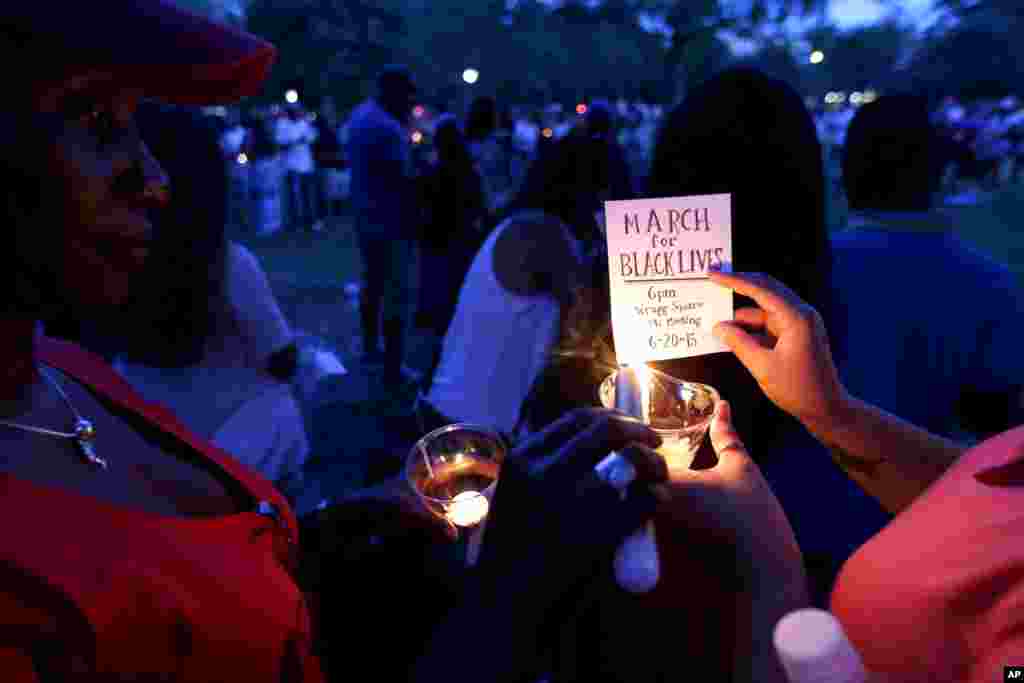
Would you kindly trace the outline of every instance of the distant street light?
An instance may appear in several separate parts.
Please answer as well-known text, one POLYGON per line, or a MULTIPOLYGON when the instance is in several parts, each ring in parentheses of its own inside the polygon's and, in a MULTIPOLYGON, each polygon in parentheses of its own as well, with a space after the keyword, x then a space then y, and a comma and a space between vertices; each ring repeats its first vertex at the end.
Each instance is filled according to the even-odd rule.
POLYGON ((809 60, 811 64, 819 64, 823 62, 825 58, 825 56, 823 52, 819 50, 815 50, 811 52, 809 60))
POLYGON ((467 68, 462 75, 464 82, 471 85, 477 82, 479 76, 479 72, 475 69, 471 68, 467 68))
POLYGON ((298 101, 298 95, 297 91, 293 89, 288 89, 285 94, 285 99, 288 103, 293 104, 298 101))
POLYGON ((579 115, 585 115, 589 109, 585 103, 581 103, 576 106, 576 113, 579 115))

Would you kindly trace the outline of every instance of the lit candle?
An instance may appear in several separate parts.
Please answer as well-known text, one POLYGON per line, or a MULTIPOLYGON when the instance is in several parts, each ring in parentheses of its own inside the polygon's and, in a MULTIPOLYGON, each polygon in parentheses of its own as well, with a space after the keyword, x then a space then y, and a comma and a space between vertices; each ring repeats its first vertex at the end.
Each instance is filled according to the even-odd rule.
POLYGON ((489 509, 489 503, 487 499, 481 492, 473 491, 465 491, 456 495, 447 506, 446 515, 449 521, 460 527, 471 527, 481 522, 487 516, 489 509))

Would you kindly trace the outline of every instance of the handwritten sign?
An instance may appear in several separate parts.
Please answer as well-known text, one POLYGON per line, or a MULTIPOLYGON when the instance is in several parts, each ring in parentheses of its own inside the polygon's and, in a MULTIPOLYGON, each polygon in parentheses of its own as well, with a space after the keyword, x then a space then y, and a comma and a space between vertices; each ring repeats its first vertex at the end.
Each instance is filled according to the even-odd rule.
POLYGON ((730 194, 712 195, 605 202, 605 213, 608 248, 613 332, 619 363, 633 363, 696 356, 729 350, 712 336, 711 330, 717 322, 733 319, 732 291, 711 283, 706 274, 712 264, 727 267, 732 263, 730 194))

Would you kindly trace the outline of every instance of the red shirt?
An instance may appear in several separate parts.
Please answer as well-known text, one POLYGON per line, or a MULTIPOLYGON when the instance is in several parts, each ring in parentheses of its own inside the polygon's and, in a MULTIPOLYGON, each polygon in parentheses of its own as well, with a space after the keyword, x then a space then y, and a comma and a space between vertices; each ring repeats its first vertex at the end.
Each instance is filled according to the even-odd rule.
POLYGON ((0 512, 4 521, 0 554, 0 679, 7 683, 59 681, 268 682, 318 683, 323 678, 311 650, 310 618, 305 599, 293 577, 298 537, 295 515, 271 483, 188 431, 165 408, 143 401, 106 363, 72 344, 42 338, 37 357, 181 441, 233 478, 252 497, 252 511, 207 518, 177 518, 135 511, 60 489, 44 487, 0 473, 0 512))
POLYGON ((1024 458, 1024 428, 1018 428, 988 440, 965 454, 944 476, 851 557, 842 570, 832 596, 831 607, 864 660, 867 670, 887 675, 885 681, 912 682, 989 683, 1003 680, 1003 666, 1024 666, 1024 485, 992 486, 977 480, 974 475, 1024 458))

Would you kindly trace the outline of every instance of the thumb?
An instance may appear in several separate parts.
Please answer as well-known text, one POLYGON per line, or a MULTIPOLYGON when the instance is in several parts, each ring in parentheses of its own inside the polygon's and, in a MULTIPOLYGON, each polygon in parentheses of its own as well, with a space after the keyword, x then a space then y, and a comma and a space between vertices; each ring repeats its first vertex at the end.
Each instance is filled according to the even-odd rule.
POLYGON ((760 374, 754 370, 761 368, 766 361, 766 356, 769 351, 752 335, 738 325, 732 322, 725 321, 717 324, 712 330, 712 334, 732 351, 743 365, 756 377, 760 374))

